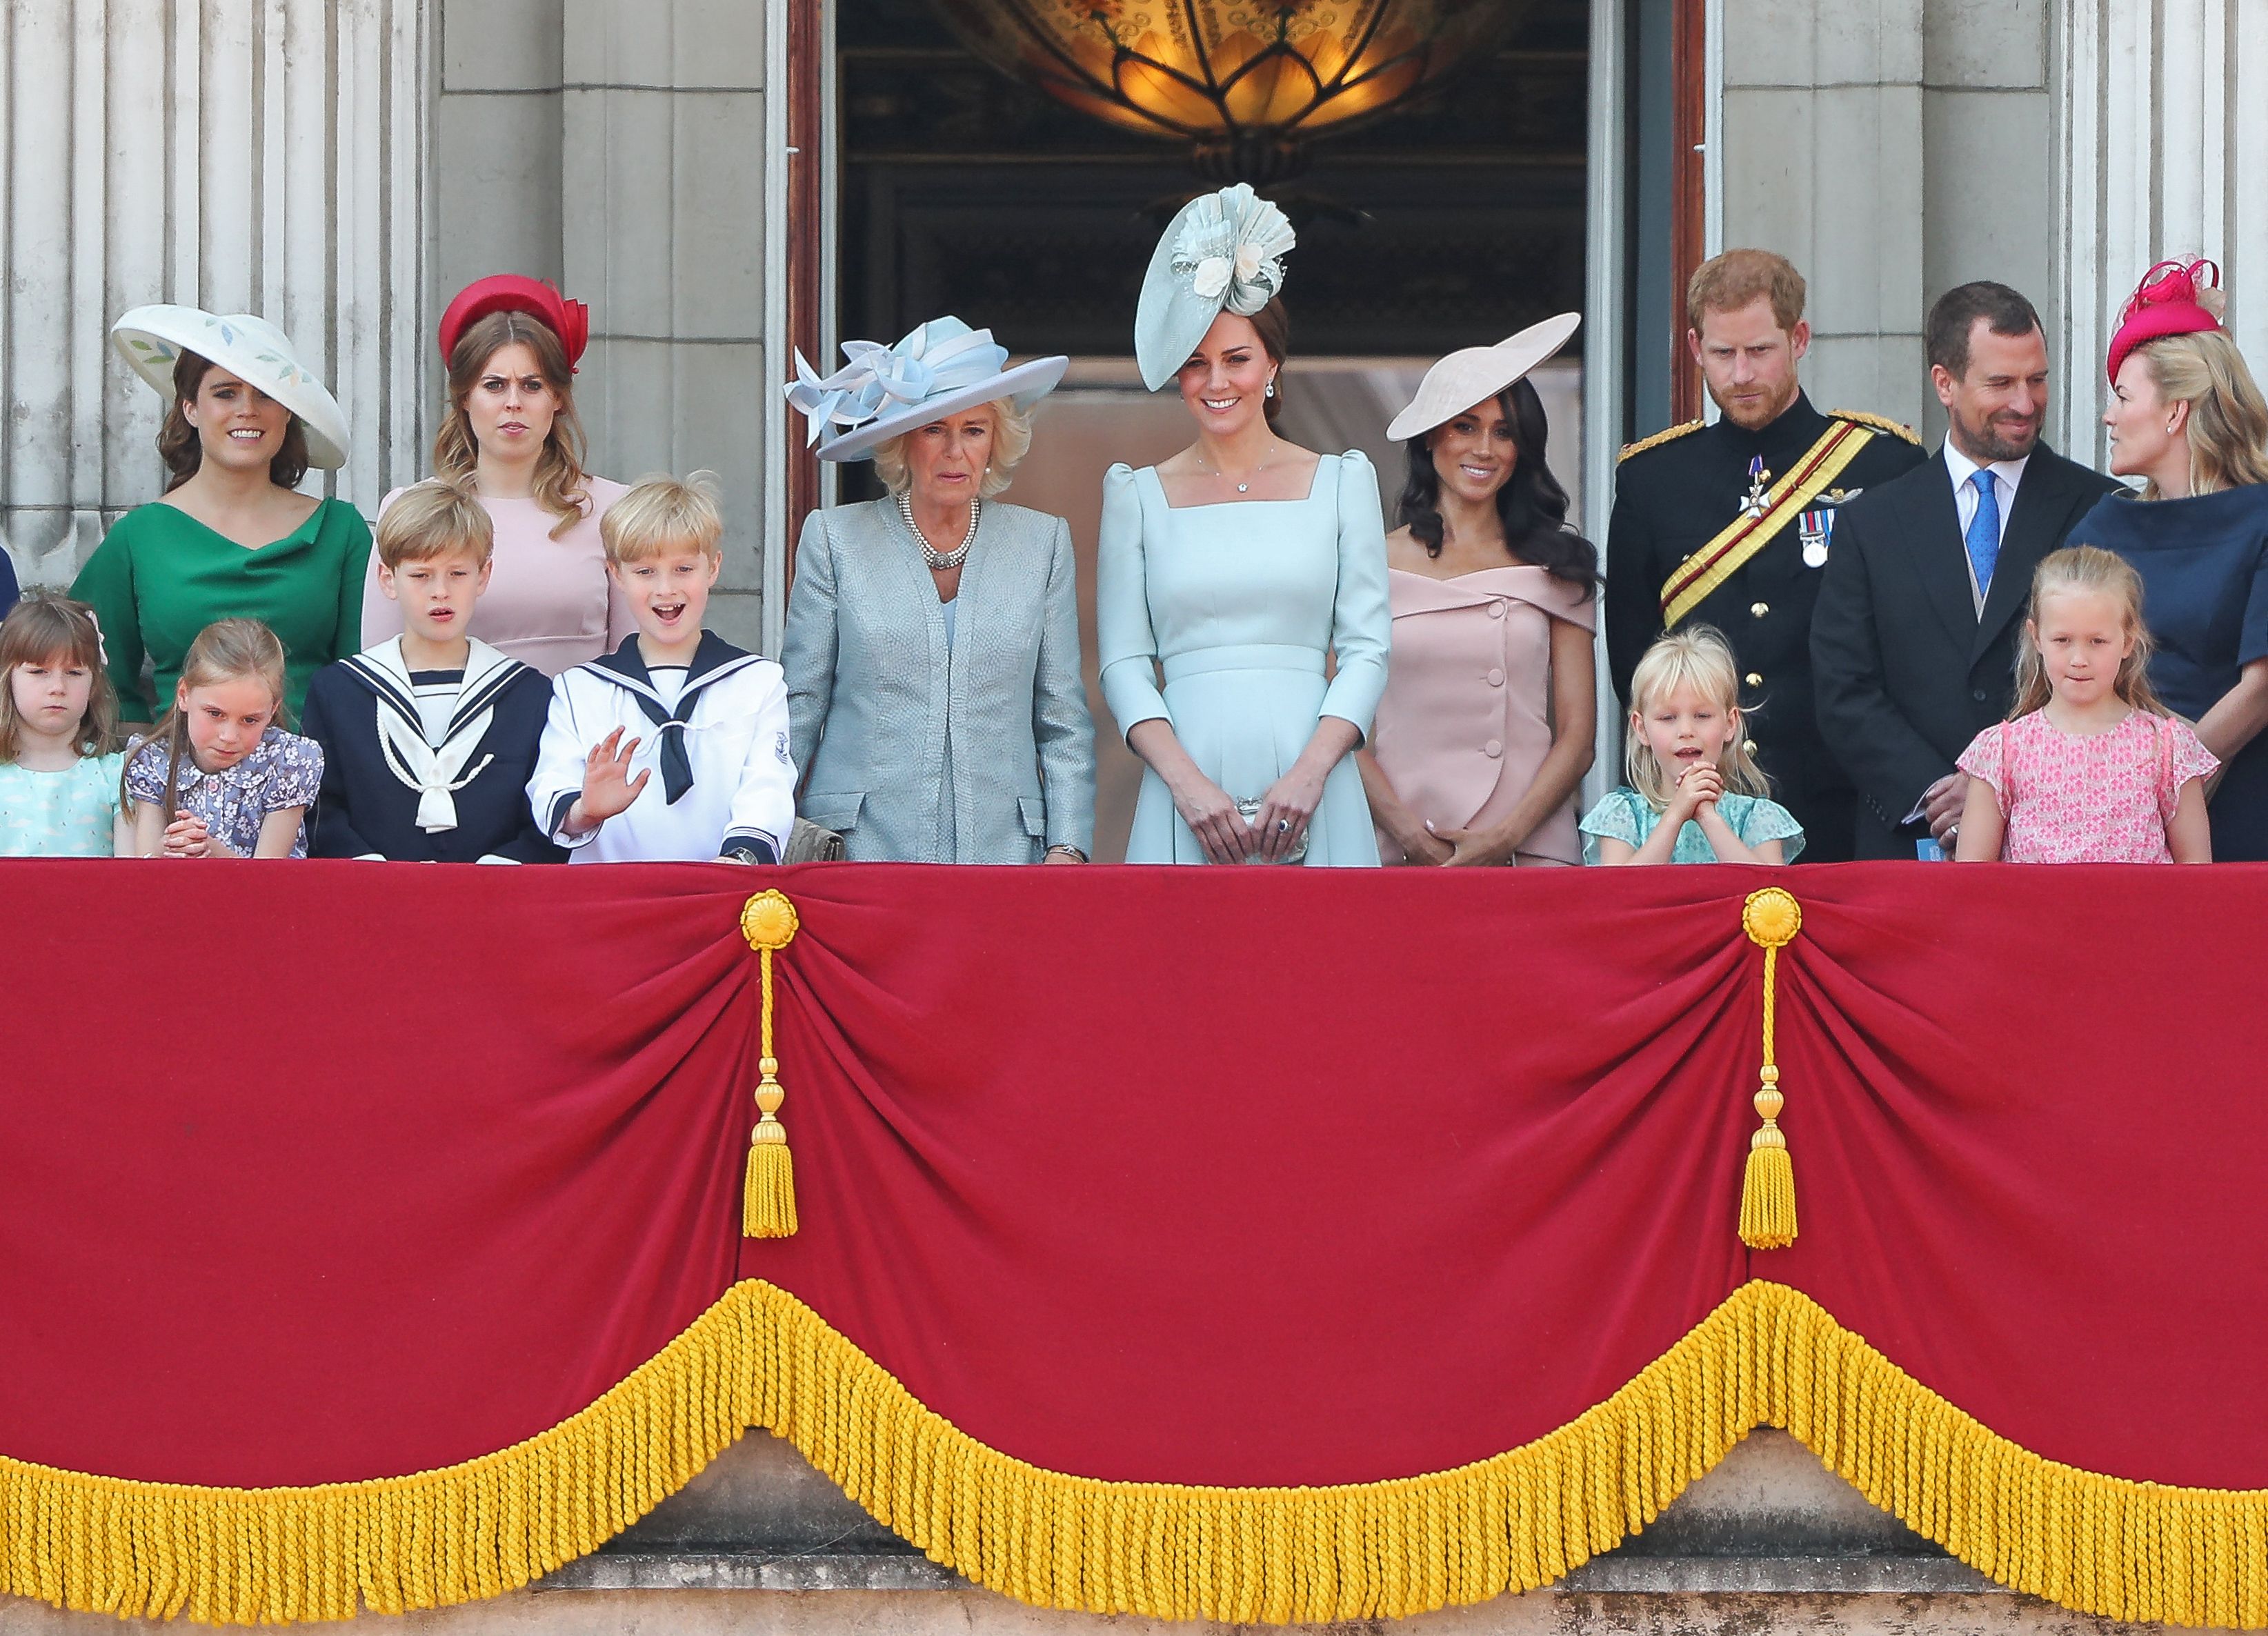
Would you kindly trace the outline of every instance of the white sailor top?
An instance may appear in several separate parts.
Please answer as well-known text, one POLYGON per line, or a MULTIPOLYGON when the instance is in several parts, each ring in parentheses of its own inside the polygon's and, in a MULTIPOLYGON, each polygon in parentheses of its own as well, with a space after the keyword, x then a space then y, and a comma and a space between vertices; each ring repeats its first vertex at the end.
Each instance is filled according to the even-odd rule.
POLYGON ((564 857, 535 824, 525 794, 549 703, 549 682, 541 673, 478 639, 472 639, 462 673, 412 673, 402 660, 398 636, 324 668, 310 680, 301 730, 325 749, 323 781, 310 822, 313 856, 445 862, 556 862, 564 857))
POLYGON ((528 799, 544 831, 571 851, 571 862, 712 860, 742 848, 762 861, 779 859, 794 822, 794 783, 785 687, 780 666, 704 632, 683 678, 649 673, 633 634, 613 652, 557 675, 535 770, 527 785, 528 799), (581 836, 562 836, 560 828, 582 790, 588 753, 617 726, 641 742, 631 761, 631 777, 650 769, 652 775, 628 809, 581 836))

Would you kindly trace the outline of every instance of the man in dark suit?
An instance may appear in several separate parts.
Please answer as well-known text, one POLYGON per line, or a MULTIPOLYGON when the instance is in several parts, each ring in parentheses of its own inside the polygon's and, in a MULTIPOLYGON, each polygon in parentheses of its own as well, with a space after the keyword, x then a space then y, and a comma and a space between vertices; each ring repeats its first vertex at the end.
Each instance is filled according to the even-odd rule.
POLYGON ((2115 482, 2057 455, 2040 439, 2048 409, 2048 353, 2036 312, 2022 295, 2003 284, 1980 281, 1950 290, 1930 312, 1925 337, 1933 382, 1950 419, 1947 443, 1932 460, 1844 507, 1811 624, 1812 664, 1821 733, 1859 791, 1856 856, 1913 859, 1933 840, 1949 854, 1970 781, 1953 763, 1978 732, 2004 717, 2012 700, 2014 646, 2035 569, 2115 482))

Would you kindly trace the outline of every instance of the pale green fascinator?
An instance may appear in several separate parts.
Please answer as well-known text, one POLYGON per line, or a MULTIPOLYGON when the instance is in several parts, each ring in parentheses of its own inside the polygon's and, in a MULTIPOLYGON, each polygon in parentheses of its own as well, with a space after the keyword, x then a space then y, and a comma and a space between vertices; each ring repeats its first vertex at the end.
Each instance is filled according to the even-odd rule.
POLYGON ((1285 275, 1279 259, 1296 244, 1296 233, 1280 210, 1241 183, 1197 198, 1182 208, 1165 231, 1149 263, 1138 305, 1134 335, 1136 358, 1146 387, 1155 391, 1172 380, 1223 310, 1250 318, 1281 291, 1285 275))

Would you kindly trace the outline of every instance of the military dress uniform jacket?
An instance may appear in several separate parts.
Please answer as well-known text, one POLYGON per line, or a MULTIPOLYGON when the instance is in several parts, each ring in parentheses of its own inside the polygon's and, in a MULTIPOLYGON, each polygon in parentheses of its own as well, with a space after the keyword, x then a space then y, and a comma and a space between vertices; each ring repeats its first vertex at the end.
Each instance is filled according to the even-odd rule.
POLYGON ((1788 409, 1758 432, 1727 422, 1688 424, 1630 446, 1621 459, 1608 542, 1604 606, 1609 667, 1617 694, 1627 707, 1632 673, 1648 647, 1666 630, 1663 586, 1742 515, 1743 504, 1758 481, 1765 496, 1787 481, 1839 424, 1866 437, 1819 494, 1764 527, 1764 543, 1680 612, 1677 625, 1711 624, 1728 638, 1739 667, 1747 733, 1778 799, 1805 828, 1807 861, 1846 859, 1851 856, 1855 796, 1848 777, 1821 737, 1815 713, 1809 645, 1813 607, 1833 544, 1837 509, 1862 491, 1911 470, 1926 458, 1911 430, 1871 416, 1820 413, 1800 392, 1788 409))

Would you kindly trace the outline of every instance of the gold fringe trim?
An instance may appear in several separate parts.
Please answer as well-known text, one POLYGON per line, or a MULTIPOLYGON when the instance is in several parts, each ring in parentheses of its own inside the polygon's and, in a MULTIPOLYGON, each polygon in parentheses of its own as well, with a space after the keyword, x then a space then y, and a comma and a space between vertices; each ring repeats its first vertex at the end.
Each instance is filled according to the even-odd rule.
POLYGON ((352 1618, 362 1606, 386 1614, 474 1601, 519 1588, 605 1543, 685 1485, 748 1426, 774 1324, 745 1283, 733 1287, 653 1358, 575 1416, 513 1447, 456 1465, 408 1476, 303 1487, 244 1489, 150 1483, 65 1471, 0 1456, 0 1591, 77 1610, 225 1624, 268 1624, 352 1618))
POLYGON ((1453 1470, 1358 1485, 1242 1489, 1104 1481, 1043 1470, 968 1438, 791 1293, 755 1279, 737 1285, 664 1352, 578 1416, 512 1449, 438 1471, 364 1483, 260 1492, 174 1486, 85 1476, 0 1460, 0 1589, 77 1609, 244 1623, 348 1618, 360 1600, 385 1612, 497 1595, 594 1548, 686 1482, 748 1423, 770 1426, 888 1526, 970 1580, 1038 1606, 1171 1618, 1278 1623, 1400 1617, 1546 1585, 1638 1530, 1756 1425, 1784 1426, 1874 1502, 1999 1581, 2075 1610, 2121 1619, 2258 1628, 2268 1625, 2268 1491, 2188 1490, 2090 1474, 2025 1452, 1923 1387, 1800 1292, 1763 1280, 1747 1284, 1608 1400, 1530 1444, 1453 1470))

